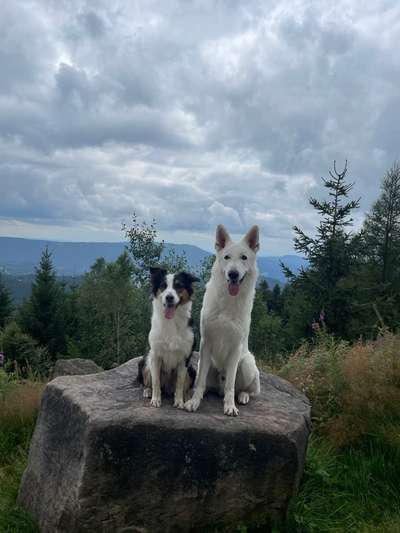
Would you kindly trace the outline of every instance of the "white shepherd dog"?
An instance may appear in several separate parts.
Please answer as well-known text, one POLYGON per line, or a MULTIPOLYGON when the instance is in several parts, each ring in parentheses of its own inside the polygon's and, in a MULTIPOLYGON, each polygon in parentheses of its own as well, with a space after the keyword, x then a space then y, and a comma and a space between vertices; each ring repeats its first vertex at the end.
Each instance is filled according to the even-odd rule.
POLYGON ((244 404, 248 403, 250 397, 260 392, 259 372, 253 355, 249 352, 248 341, 253 303, 258 272, 256 261, 256 254, 259 248, 259 229, 254 225, 240 242, 234 244, 224 226, 218 225, 216 232, 216 259, 212 268, 211 277, 207 285, 201 312, 201 336, 199 370, 193 397, 184 404, 187 411, 197 411, 206 389, 216 390, 224 394, 224 414, 231 416, 239 415, 235 404, 235 392, 239 403, 244 404))

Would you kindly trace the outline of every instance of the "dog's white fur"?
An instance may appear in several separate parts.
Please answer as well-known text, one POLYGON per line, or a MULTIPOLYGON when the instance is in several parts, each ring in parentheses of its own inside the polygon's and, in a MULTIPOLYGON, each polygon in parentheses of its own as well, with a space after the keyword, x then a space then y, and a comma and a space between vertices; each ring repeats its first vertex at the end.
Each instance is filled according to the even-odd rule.
POLYGON ((259 248, 259 229, 254 225, 239 243, 234 243, 223 226, 218 226, 216 234, 216 259, 212 268, 211 278, 207 284, 201 314, 201 336, 199 370, 194 393, 191 399, 184 406, 189 411, 197 411, 206 389, 224 389, 224 413, 234 417, 239 413, 235 405, 235 391, 237 395, 239 403, 246 404, 251 396, 260 393, 259 373, 254 357, 248 350, 248 340, 253 303, 258 272, 256 261, 256 254, 259 248), (239 293, 233 297, 228 290, 229 274, 233 270, 238 271, 240 283, 239 293))
POLYGON ((162 293, 153 298, 153 310, 149 338, 150 350, 148 356, 148 365, 151 375, 151 387, 145 387, 143 394, 145 398, 151 396, 151 405, 155 407, 161 407, 161 372, 170 373, 177 370, 174 406, 180 408, 184 408, 184 393, 189 378, 186 365, 186 361, 192 350, 194 337, 193 329, 187 325, 191 317, 192 303, 189 299, 188 303, 178 305, 180 299, 173 286, 174 275, 169 273, 166 277, 167 287, 162 293), (164 312, 167 295, 173 295, 176 308, 174 318, 170 319, 165 318, 164 312))

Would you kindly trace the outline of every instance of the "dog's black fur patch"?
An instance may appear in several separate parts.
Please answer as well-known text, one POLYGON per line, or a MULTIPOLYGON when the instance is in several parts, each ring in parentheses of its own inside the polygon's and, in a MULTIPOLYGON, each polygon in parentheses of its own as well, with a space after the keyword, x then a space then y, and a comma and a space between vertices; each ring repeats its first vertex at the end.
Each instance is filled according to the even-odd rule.
POLYGON ((196 376, 197 373, 195 368, 191 363, 192 356, 196 346, 197 341, 196 337, 196 333, 193 326, 194 326, 194 322, 192 318, 190 318, 188 322, 188 327, 192 330, 194 335, 191 353, 189 355, 186 360, 186 365, 189 377, 191 381, 191 388, 192 388, 195 382, 196 376))
MULTIPOLYGON (((190 388, 193 388, 195 382, 196 376, 197 373, 195 367, 190 364, 188 364, 187 369, 190 380, 190 388)), ((190 361, 191 357, 191 355, 189 359, 190 361)))
POLYGON ((200 281, 200 279, 188 272, 183 271, 175 274, 173 284, 175 291, 184 288, 188 293, 191 297, 193 293, 193 288, 192 283, 200 281))
POLYGON ((144 385, 143 371, 145 367, 147 356, 148 358, 148 354, 147 354, 142 357, 141 358, 138 364, 138 370, 137 381, 140 385, 144 385))
POLYGON ((151 278, 152 292, 154 296, 156 296, 159 289, 162 288, 163 284, 167 285, 166 284, 166 279, 167 271, 165 268, 159 267, 151 267, 150 270, 151 278))

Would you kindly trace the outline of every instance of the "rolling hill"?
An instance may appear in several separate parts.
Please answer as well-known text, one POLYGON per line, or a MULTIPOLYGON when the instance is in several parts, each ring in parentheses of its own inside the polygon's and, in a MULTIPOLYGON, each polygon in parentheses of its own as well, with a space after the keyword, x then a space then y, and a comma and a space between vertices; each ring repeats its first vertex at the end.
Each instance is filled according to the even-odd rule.
MULTIPOLYGON (((47 245, 53 256, 53 263, 58 275, 63 278, 79 277, 88 271, 98 257, 104 257, 106 261, 114 261, 125 249, 125 243, 91 242, 63 242, 5 237, 0 237, 0 272, 4 273, 3 280, 12 293, 17 303, 30 292, 30 287, 35 269, 38 264, 43 250, 47 245)), ((277 283, 282 284, 286 281, 280 266, 281 260, 295 272, 307 263, 304 259, 295 255, 286 255, 284 256, 259 256, 258 261, 259 271, 268 281, 271 286, 277 283)), ((185 252, 191 268, 196 269, 202 259, 210 254, 206 251, 193 245, 165 243, 165 254, 172 248, 178 254, 185 252)))

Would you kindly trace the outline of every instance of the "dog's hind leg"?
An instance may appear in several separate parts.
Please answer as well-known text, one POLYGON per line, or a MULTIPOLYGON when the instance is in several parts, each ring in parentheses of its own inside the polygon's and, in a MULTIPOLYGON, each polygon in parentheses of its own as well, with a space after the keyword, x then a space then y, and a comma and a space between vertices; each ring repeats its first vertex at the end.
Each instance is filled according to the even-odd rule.
POLYGON ((185 409, 189 411, 196 411, 200 404, 204 394, 206 388, 208 372, 209 372, 211 361, 211 353, 207 346, 202 338, 200 346, 199 371, 197 377, 195 388, 192 398, 185 403, 185 409))
POLYGON ((187 370, 185 378, 184 387, 184 402, 185 402, 190 398, 189 391, 193 388, 196 378, 197 371, 196 368, 189 359, 189 362, 187 359, 186 364, 186 368, 187 370))
POLYGON ((220 373, 214 365, 212 361, 210 367, 207 377, 206 386, 206 390, 223 397, 223 392, 225 377, 222 378, 220 373))
POLYGON ((141 385, 143 385, 143 398, 151 398, 152 395, 151 374, 148 364, 148 357, 146 356, 140 360, 138 368, 138 380, 141 385))
POLYGON ((245 392, 243 391, 238 394, 238 403, 244 405, 248 403, 250 399, 250 396, 248 392, 245 392))
POLYGON ((260 385, 259 372, 255 362, 254 356, 249 351, 241 360, 239 363, 235 387, 235 391, 238 397, 238 402, 242 404, 248 404, 250 397, 259 394, 260 390, 260 385))
POLYGON ((180 363, 177 369, 176 384, 174 400, 174 407, 182 409, 184 408, 184 392, 185 382, 187 375, 187 369, 185 361, 180 363))
POLYGON ((143 390, 143 398, 151 398, 152 396, 152 391, 151 387, 145 387, 143 390))

